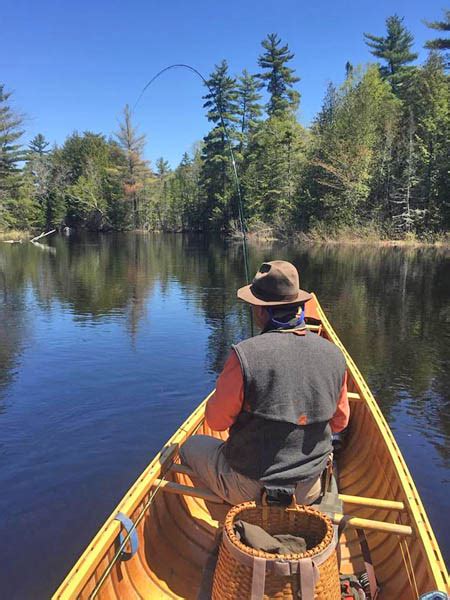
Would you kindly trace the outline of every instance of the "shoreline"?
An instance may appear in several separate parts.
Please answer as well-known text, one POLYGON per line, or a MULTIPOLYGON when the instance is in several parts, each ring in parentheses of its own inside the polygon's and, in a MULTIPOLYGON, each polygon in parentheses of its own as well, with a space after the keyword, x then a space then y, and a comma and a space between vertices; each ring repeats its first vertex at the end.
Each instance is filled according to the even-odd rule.
MULTIPOLYGON (((349 230, 344 230, 327 235, 326 233, 314 231, 308 232, 295 232, 289 236, 276 234, 265 230, 265 232, 251 231, 247 232, 247 242, 252 245, 278 243, 339 246, 337 245, 360 246, 414 248, 428 247, 443 248, 450 248, 450 232, 436 234, 433 239, 421 239, 413 235, 408 235, 404 238, 391 238, 376 234, 373 230, 367 231, 367 235, 357 235, 355 231, 349 230)), ((35 235, 38 230, 22 230, 12 229, 10 230, 0 230, 0 242, 27 242, 35 235)), ((158 234, 169 233, 187 233, 203 235, 207 235, 212 232, 166 232, 146 230, 127 230, 120 233, 158 234)), ((235 242, 242 242, 242 234, 237 231, 225 237, 235 242)), ((104 234, 105 232, 100 231, 91 233, 104 234)), ((118 233, 120 231, 108 231, 107 233, 118 233)), ((85 230, 77 230, 76 234, 85 230)))

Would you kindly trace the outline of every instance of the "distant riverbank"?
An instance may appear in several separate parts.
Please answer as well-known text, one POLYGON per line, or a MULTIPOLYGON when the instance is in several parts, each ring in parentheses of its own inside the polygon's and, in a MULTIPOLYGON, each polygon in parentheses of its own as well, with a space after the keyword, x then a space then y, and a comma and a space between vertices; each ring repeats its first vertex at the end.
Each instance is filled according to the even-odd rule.
MULTIPOLYGON (((329 226, 319 225, 307 231, 298 231, 288 232, 278 231, 269 226, 261 224, 249 230, 247 235, 249 243, 268 243, 278 241, 294 244, 338 244, 365 245, 419 247, 423 246, 450 247, 450 232, 429 233, 421 236, 411 232, 396 236, 388 233, 374 226, 348 227, 333 228, 329 226)), ((231 234, 234 239, 242 239, 242 234, 236 230, 231 234)))
MULTIPOLYGON (((276 231, 269 226, 259 226, 248 231, 247 238, 250 244, 264 244, 274 242, 285 242, 291 244, 310 244, 367 245, 401 247, 419 247, 423 246, 444 247, 450 248, 450 232, 442 232, 425 236, 418 236, 412 232, 396 237, 391 237, 374 227, 346 228, 333 229, 322 227, 317 227, 309 231, 292 232, 288 233, 276 231)), ((25 242, 42 232, 37 230, 26 230, 13 229, 0 231, 0 242, 10 241, 15 242, 25 242)), ((236 230, 228 234, 233 240, 241 240, 242 234, 236 230)), ((165 233, 143 230, 129 231, 129 233, 165 233)), ((77 229, 72 233, 79 233, 77 229)), ((179 233, 189 233, 187 232, 175 232, 179 233)))

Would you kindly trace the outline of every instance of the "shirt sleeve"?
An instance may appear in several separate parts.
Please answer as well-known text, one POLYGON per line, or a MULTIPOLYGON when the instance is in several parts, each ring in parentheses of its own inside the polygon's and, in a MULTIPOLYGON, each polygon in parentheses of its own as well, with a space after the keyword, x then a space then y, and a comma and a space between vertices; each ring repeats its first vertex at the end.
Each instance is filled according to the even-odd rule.
POLYGON ((236 420, 243 407, 244 387, 243 376, 240 363, 233 349, 229 355, 222 371, 217 381, 215 393, 210 398, 207 403, 205 413, 206 422, 212 430, 219 431, 223 431, 229 428, 236 420))
POLYGON ((349 420, 350 414, 350 410, 348 398, 347 393, 347 371, 344 376, 343 382, 340 393, 337 405, 337 408, 330 422, 331 429, 333 433, 337 433, 341 431, 347 427, 349 420))

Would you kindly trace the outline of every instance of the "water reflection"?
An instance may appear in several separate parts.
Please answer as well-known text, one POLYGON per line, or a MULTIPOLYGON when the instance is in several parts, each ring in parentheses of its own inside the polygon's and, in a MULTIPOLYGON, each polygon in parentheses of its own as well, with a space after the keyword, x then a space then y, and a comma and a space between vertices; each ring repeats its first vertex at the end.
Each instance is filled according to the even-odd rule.
MULTIPOLYGON (((159 286, 163 295, 170 295, 171 282, 176 281, 181 287, 186 300, 193 303, 203 316, 210 331, 207 355, 208 368, 215 373, 220 371, 231 343, 250 334, 248 312, 244 306, 236 302, 235 291, 244 281, 242 248, 239 244, 193 236, 169 235, 113 235, 55 238, 51 242, 56 251, 55 255, 41 251, 30 245, 2 246, 0 254, 0 383, 6 384, 17 365, 16 358, 28 334, 31 316, 27 310, 26 294, 31 289, 41 309, 51 312, 57 304, 70 309, 80 324, 86 321, 92 324, 109 316, 124 315, 130 336, 135 337, 155 285, 159 286)), ((313 246, 302 249, 272 245, 250 247, 252 273, 263 260, 279 257, 291 260, 300 268, 303 285, 319 295, 343 341, 372 385, 387 417, 405 392, 430 428, 449 434, 449 404, 441 402, 448 392, 450 382, 448 345, 450 334, 450 262, 446 250, 333 246, 313 246)), ((449 458, 448 446, 438 442, 439 451, 445 459, 449 458)))
MULTIPOLYGON (((11 560, 11 590, 20 591, 16 597, 29 597, 29 591, 41 590, 46 598, 98 526, 153 452, 207 391, 222 366, 231 343, 250 335, 248 309, 236 301, 236 289, 245 283, 242 245, 198 236, 114 234, 50 239, 54 254, 29 245, 0 245, 0 413, 0 424, 7 428, 3 437, 4 463, 0 453, 0 483, 8 490, 22 468, 21 489, 3 497, 2 513, 6 516, 2 537, 21 539, 22 558, 11 560), (49 522, 38 529, 40 541, 25 543, 27 529, 17 531, 14 516, 35 490, 37 477, 49 522), (52 507, 62 503, 75 509, 81 506, 92 527, 79 532, 71 521, 52 523, 52 507), (40 543, 53 544, 64 529, 67 546, 54 554, 51 581, 46 578, 48 564, 40 555, 40 543), (35 563, 28 582, 20 581, 20 571, 35 563)), ((444 551, 450 552, 449 534, 443 530, 440 516, 446 508, 445 479, 450 460, 449 348, 450 326, 450 261, 446 250, 331 246, 291 247, 275 244, 249 248, 252 273, 262 261, 277 258, 292 260, 300 269, 303 287, 316 291, 336 329, 371 386, 394 431, 418 485, 444 551)), ((40 507, 29 508, 29 523, 33 521, 40 507)))

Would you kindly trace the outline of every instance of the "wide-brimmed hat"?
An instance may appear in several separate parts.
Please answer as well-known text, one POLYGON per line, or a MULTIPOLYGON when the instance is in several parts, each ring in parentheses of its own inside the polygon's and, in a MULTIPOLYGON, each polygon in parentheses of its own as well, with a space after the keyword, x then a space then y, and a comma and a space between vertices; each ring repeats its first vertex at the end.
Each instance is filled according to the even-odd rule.
POLYGON ((268 306, 272 306, 294 304, 299 304, 307 301, 311 299, 312 295, 304 290, 300 289, 298 270, 290 262, 279 260, 262 263, 251 284, 240 288, 237 292, 238 298, 252 305, 268 306))

